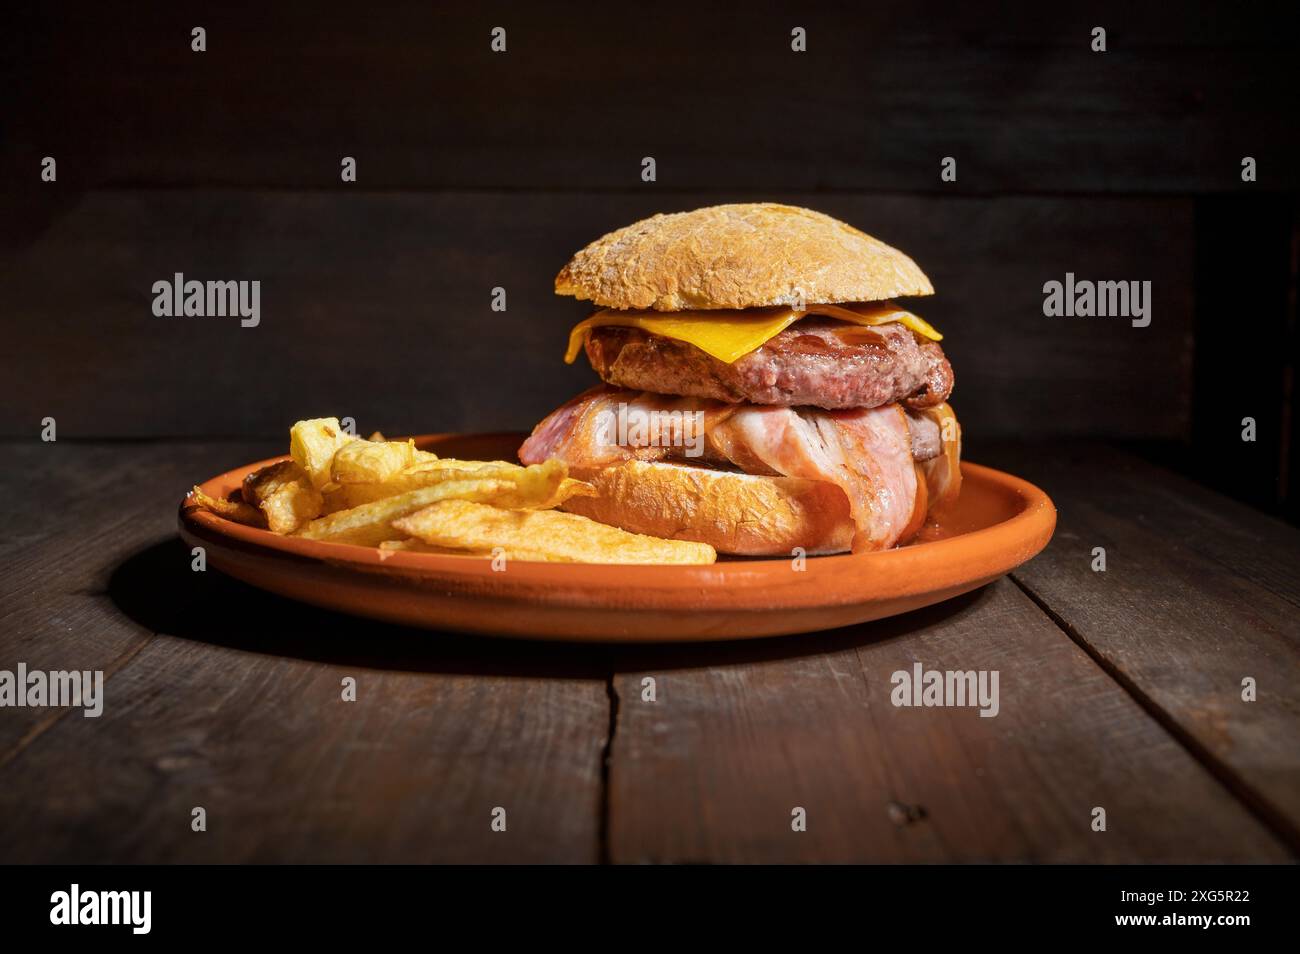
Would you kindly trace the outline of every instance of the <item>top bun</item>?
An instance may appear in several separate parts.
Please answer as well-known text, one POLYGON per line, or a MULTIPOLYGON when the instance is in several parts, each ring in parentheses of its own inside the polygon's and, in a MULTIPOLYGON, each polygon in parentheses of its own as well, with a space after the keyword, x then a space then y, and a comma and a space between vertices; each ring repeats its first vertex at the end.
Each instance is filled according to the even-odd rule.
POLYGON ((717 205, 682 213, 658 214, 604 236, 578 252, 556 277, 554 291, 607 308, 676 311, 699 309, 739 309, 805 303, 861 302, 933 294, 931 282, 907 255, 833 218, 807 209, 771 203, 717 205))

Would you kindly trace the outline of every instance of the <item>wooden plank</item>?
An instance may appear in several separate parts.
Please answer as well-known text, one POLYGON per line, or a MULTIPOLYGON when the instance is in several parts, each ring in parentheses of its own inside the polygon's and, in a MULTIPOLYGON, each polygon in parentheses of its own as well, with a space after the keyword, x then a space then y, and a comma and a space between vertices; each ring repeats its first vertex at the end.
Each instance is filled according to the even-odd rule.
POLYGON ((1277 861, 1289 856, 1279 842, 1080 650, 1011 581, 1002 580, 976 594, 908 616, 832 633, 746 645, 641 652, 616 660, 618 712, 610 772, 611 856, 618 862, 998 862, 1277 861), (926 670, 999 670, 1000 712, 988 719, 969 708, 902 708, 891 705, 891 674, 920 662, 926 670), (807 831, 791 831, 791 811, 796 806, 807 810, 807 831), (657 679, 657 702, 642 702, 642 678, 657 679), (1091 831, 1093 807, 1106 809, 1107 831, 1091 831))
MULTIPOLYGON (((140 526, 137 543, 174 529, 174 511, 172 507, 197 480, 229 468, 232 464, 282 452, 281 446, 270 442, 116 441, 89 441, 70 439, 60 430, 61 439, 47 443, 33 437, 0 441, 0 515, 4 529, 0 541, 0 555, 20 551, 26 564, 33 563, 46 545, 61 557, 71 548, 68 541, 103 524, 123 519, 140 526)), ((13 573, 0 584, 15 582, 13 573)))
MULTIPOLYGON (((31 670, 101 670, 111 675, 147 642, 152 633, 112 610, 110 583, 116 568, 137 551, 175 535, 175 507, 189 485, 236 462, 265 456, 265 448, 244 445, 231 448, 141 443, 88 444, 65 440, 0 443, 0 523, 6 528, 0 546, 5 572, 0 578, 0 668, 13 672, 21 661, 31 670)), ((0 722, 0 766, 70 710, 26 707, 7 710, 0 722)))
MULTIPOLYGON (((1036 481, 1074 509, 1080 499, 1113 506, 1115 516, 1126 516, 1132 526, 1153 534, 1166 534, 1166 550, 1194 554, 1206 562, 1206 575, 1233 575, 1247 580, 1280 599, 1300 607, 1300 580, 1296 560, 1300 545, 1300 530, 1153 463, 1121 447, 1097 441, 1045 442, 1029 446, 999 441, 975 441, 974 459, 1005 467, 1036 481)), ((1250 456, 1255 450, 1244 442, 1237 453, 1250 456)))
MULTIPOLYGON (((524 646, 414 634, 297 607, 212 574, 197 577, 170 538, 173 501, 191 480, 276 449, 236 445, 67 444, 8 446, 0 482, 9 540, 0 660, 50 668, 89 667, 94 650, 120 660, 102 719, 60 718, 8 755, 0 770, 0 840, 6 860, 593 860, 600 857, 600 762, 608 721, 603 672, 614 664, 619 711, 610 775, 609 834, 612 860, 790 860, 791 836, 799 857, 820 860, 1274 860, 1287 854, 1280 844, 1006 583, 945 607, 856 630, 741 646, 611 652, 524 646), (916 661, 930 668, 1000 668, 1003 693, 999 718, 981 720, 972 710, 896 709, 889 704, 888 674, 916 661), (490 834, 482 810, 504 802, 509 791, 507 835, 490 834), (789 833, 790 798, 809 803, 809 832, 789 833), (197 803, 209 808, 210 838, 188 831, 189 811, 197 803), (364 695, 353 705, 338 699, 342 675, 357 675, 364 695), (1107 808, 1111 830, 1093 834, 1087 813, 1093 801, 1107 808), (639 701, 641 672, 660 679, 655 708, 639 701)), ((1102 458, 1106 480, 1149 492, 1129 513, 1136 527, 1180 526, 1186 546, 1207 554, 1199 573, 1212 577, 1237 564, 1258 589, 1249 595, 1267 619, 1275 601, 1293 602, 1293 532, 1206 493, 1102 458)), ((1290 771, 1284 726, 1276 749, 1254 751, 1276 776, 1290 771)), ((1058 466, 1088 476, 1083 460, 1060 455, 1058 466)), ((1186 639, 1166 653, 1181 668, 1186 639)), ((1088 492, 1108 483, 1092 472, 1088 492)))
POLYGON ((429 5, 412 1, 386 4, 383 16, 358 18, 350 3, 315 4, 311 18, 267 7, 254 12, 170 5, 164 10, 22 8, 1 39, 18 96, 8 129, 10 175, 37 191, 40 157, 56 155, 64 185, 134 184, 338 187, 340 157, 358 157, 360 182, 369 188, 638 188, 642 156, 657 157, 660 188, 938 190, 957 194, 995 191, 1172 192, 1294 189, 1300 180, 1296 128, 1290 121, 1296 49, 1294 9, 1263 17, 1227 3, 1183 17, 1124 3, 1076 10, 1018 1, 997 10, 934 10, 924 5, 871 7, 845 2, 798 10, 663 2, 649 18, 637 7, 525 7, 488 11, 478 4, 429 5), (1242 154, 1259 159, 1260 183, 1245 188, 1239 177, 1242 154), (960 159, 958 181, 941 184, 937 173, 943 155, 960 159), (190 52, 190 30, 200 24, 208 31, 208 52, 190 52), (507 53, 489 50, 491 28, 507 28, 507 53), (807 29, 807 53, 789 50, 793 26, 807 29), (1108 29, 1108 52, 1091 52, 1091 30, 1108 29))
MULTIPOLYGON (((106 668, 104 712, 92 720, 66 710, 14 709, 0 723, 0 856, 5 862, 344 861, 593 861, 599 857, 601 763, 608 723, 606 679, 579 648, 520 645, 403 630, 313 610, 258 592, 215 573, 193 574, 188 553, 174 539, 174 507, 185 483, 271 452, 267 447, 60 443, 61 463, 43 495, 23 502, 29 508, 69 501, 75 484, 85 496, 59 514, 45 539, 6 553, 0 669, 25 661, 32 668, 106 668), (208 810, 207 834, 189 829, 193 806, 208 810), (345 675, 357 679, 357 702, 340 699, 345 675), (491 811, 506 808, 506 832, 491 831, 491 811), (111 508, 90 494, 115 490, 111 508)), ((10 462, 38 467, 51 449, 6 447, 10 462)))
MULTIPOLYGON (((6 862, 390 862, 594 862, 599 856, 600 765, 608 719, 604 678, 574 669, 573 653, 543 660, 537 647, 503 652, 500 643, 413 632, 284 605, 217 577, 201 582, 165 574, 190 604, 167 636, 157 636, 109 683, 109 702, 99 720, 63 719, 0 772, 0 854, 6 862), (208 832, 191 832, 193 807, 206 808, 208 832), (357 702, 340 700, 344 676, 357 682, 357 702), (497 806, 506 809, 506 832, 490 830, 497 806)), ((166 573, 161 551, 145 565, 166 573)), ((168 547, 166 562, 184 556, 168 547)))
POLYGON ((1055 538, 1041 556, 1016 572, 1016 579, 1068 626, 1070 632, 1266 819, 1300 850, 1300 641, 1300 532, 1117 449, 1088 445, 1026 449, 990 447, 987 459, 1036 481, 1056 499, 1060 517, 1055 538), (1243 702, 1243 678, 1257 680, 1257 701, 1243 702), (1106 572, 1092 570, 1096 547, 1105 549, 1106 572))
MULTIPOLYGON (((394 432, 528 429, 547 412, 595 380, 585 362, 567 367, 560 359, 568 329, 588 309, 552 293, 554 274, 575 250, 608 230, 664 209, 688 209, 728 198, 717 194, 631 195, 225 193, 97 192, 0 269, 10 309, 31 318, 12 326, 12 399, 0 409, 0 433, 33 435, 45 415, 54 415, 67 436, 252 435, 282 438, 287 421, 324 414, 351 415, 361 427, 394 432), (180 271, 189 278, 262 281, 262 323, 246 329, 230 318, 157 318, 151 313, 152 285, 180 271), (507 312, 491 311, 491 288, 507 290, 507 312)), ((1104 433, 1132 437, 1183 437, 1188 428, 1191 380, 1193 222, 1189 200, 942 199, 828 194, 769 196, 815 206, 893 242, 921 261, 940 293, 917 307, 942 330, 958 377, 954 401, 969 434, 1028 437, 1104 433), (1135 329, 1126 320, 1045 318, 1042 284, 1070 270, 1081 276, 1153 281, 1152 325, 1135 329)))

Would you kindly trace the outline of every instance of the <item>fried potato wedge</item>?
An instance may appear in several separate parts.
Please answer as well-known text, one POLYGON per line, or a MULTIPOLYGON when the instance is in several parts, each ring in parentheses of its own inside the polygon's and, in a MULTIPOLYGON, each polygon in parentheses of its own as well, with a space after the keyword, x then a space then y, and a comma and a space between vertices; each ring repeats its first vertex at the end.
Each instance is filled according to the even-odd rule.
POLYGON ((211 497, 196 486, 191 491, 190 498, 196 506, 238 523, 256 527, 266 527, 267 523, 263 513, 257 508, 245 502, 211 497))
POLYGON ((709 564, 716 561, 716 551, 707 544, 663 539, 631 533, 578 515, 560 511, 505 509, 463 499, 436 502, 391 522, 395 529, 434 546, 490 553, 497 548, 509 559, 560 562, 644 564, 709 564))
POLYGON ((308 524, 298 535, 306 539, 374 546, 398 536, 392 529, 392 521, 436 502, 452 499, 483 501, 502 499, 517 499, 518 488, 505 480, 480 480, 448 481, 371 502, 324 516, 308 524))
POLYGON ((355 436, 347 433, 341 426, 338 418, 323 418, 299 421, 290 430, 290 453, 294 461, 308 474, 313 486, 321 490, 330 480, 331 468, 335 454, 342 447, 356 440, 355 436))
POLYGON ((313 484, 308 474, 296 461, 288 460, 267 466, 245 477, 242 488, 244 500, 256 506, 264 514, 268 528, 277 534, 291 534, 322 514, 324 504, 322 494, 313 484))

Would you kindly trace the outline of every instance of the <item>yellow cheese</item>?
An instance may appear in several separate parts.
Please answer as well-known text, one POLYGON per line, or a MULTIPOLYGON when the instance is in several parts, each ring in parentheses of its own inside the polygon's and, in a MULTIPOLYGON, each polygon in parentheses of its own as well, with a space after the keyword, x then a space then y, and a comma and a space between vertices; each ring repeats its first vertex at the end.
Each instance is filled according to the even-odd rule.
POLYGON ((901 323, 916 334, 934 341, 942 340, 942 335, 921 318, 890 302, 841 305, 815 304, 802 311, 786 307, 726 311, 722 310, 671 312, 605 310, 596 313, 578 324, 571 330, 565 361, 572 364, 581 351, 591 330, 603 326, 634 327, 650 333, 686 342, 728 364, 755 350, 791 324, 808 314, 821 315, 860 325, 878 325, 893 322, 901 323))

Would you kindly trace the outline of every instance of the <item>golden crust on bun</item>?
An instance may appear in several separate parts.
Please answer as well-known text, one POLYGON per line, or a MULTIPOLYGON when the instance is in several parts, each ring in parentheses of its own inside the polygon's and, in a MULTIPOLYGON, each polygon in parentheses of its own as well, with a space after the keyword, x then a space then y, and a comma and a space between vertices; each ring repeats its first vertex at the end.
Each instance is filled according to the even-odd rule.
POLYGON ((935 293, 926 276, 909 256, 829 216, 808 209, 772 203, 749 203, 714 206, 681 213, 658 214, 606 235, 579 251, 555 278, 555 293, 590 301, 605 308, 671 311, 752 308, 803 303, 867 302, 935 293))

